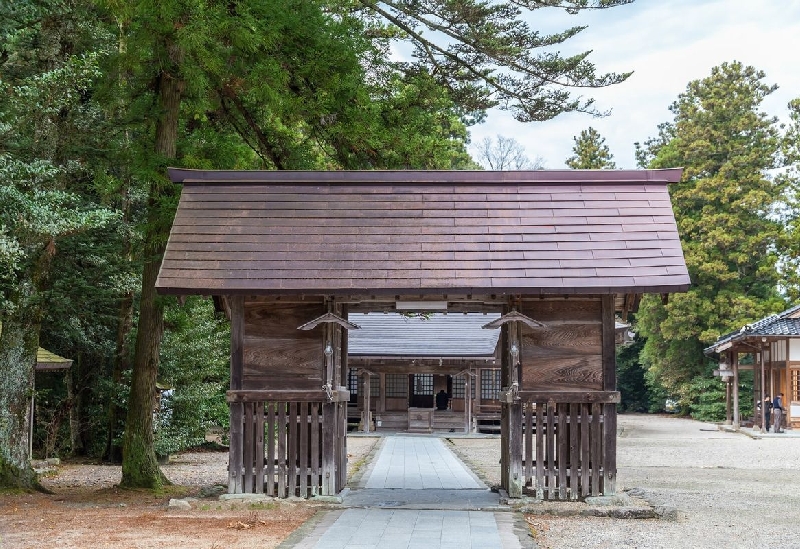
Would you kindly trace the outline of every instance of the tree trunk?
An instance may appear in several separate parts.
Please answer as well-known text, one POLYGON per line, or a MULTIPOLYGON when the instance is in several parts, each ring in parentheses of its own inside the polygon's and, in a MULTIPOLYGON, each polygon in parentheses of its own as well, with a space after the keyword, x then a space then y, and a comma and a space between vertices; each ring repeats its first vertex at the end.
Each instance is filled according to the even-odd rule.
POLYGON ((30 413, 39 331, 32 320, 30 312, 22 310, 22 315, 15 317, 5 316, 0 335, 0 488, 42 489, 36 479, 36 475, 30 465, 28 438, 31 418, 30 413))
POLYGON ((146 262, 142 279, 142 290, 138 328, 123 448, 122 478, 121 487, 159 489, 167 482, 158 465, 153 446, 153 416, 160 345, 163 332, 163 305, 156 295, 154 285, 161 262, 160 257, 146 262))
MULTIPOLYGON (((118 316, 118 325, 115 354, 112 370, 112 381, 115 388, 121 386, 123 372, 130 368, 130 359, 127 347, 128 337, 132 328, 133 312, 133 292, 125 295, 120 305, 118 316)), ((122 419, 123 409, 117 404, 116 391, 109 397, 107 417, 107 430, 106 443, 103 455, 104 459, 113 462, 119 462, 121 455, 121 449, 115 441, 120 429, 120 423, 122 419)))
MULTIPOLYGON (((163 331, 163 302, 156 294, 154 287, 162 260, 172 219, 164 219, 164 206, 177 190, 165 178, 152 182, 148 204, 147 228, 145 236, 145 257, 140 302, 140 311, 123 448, 122 487, 158 489, 169 482, 159 469, 153 446, 153 416, 160 347, 163 331)), ((160 159, 168 160, 176 158, 178 125, 181 99, 184 83, 172 76, 178 71, 171 73, 164 69, 158 79, 158 90, 161 113, 156 127, 155 152, 160 159)), ((174 47, 168 49, 174 63, 179 63, 179 51, 174 47)))

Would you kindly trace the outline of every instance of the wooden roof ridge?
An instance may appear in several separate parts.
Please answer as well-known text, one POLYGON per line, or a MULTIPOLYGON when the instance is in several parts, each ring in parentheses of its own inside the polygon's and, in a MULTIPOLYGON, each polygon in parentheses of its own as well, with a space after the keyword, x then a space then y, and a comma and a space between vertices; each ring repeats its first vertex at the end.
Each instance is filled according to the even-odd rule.
POLYGON ((328 171, 292 170, 211 170, 168 168, 169 177, 174 183, 195 184, 300 184, 305 183, 382 184, 396 183, 409 184, 448 184, 452 183, 469 184, 550 183, 616 184, 630 182, 675 183, 681 180, 682 168, 635 170, 626 169, 612 170, 576 170, 570 169, 489 171, 479 170, 350 170, 328 171))

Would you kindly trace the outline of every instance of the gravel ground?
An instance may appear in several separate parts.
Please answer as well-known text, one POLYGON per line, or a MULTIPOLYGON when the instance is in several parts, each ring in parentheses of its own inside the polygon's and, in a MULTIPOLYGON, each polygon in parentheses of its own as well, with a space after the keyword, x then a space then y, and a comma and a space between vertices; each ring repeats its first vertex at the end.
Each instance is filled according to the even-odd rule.
MULTIPOLYGON (((208 452, 185 452, 172 457, 169 463, 161 467, 167 478, 174 484, 191 488, 196 488, 213 485, 228 485, 227 467, 228 451, 208 452)), ((93 490, 113 487, 121 482, 121 467, 112 465, 65 463, 59 467, 56 474, 43 477, 41 482, 48 488, 56 492, 77 488, 89 488, 93 490)), ((366 457, 377 442, 377 437, 350 437, 347 442, 348 446, 348 479, 362 466, 366 457)))
MULTIPOLYGON (((716 426, 675 417, 624 415, 619 417, 618 462, 618 490, 635 489, 653 504, 671 506, 680 510, 678 522, 659 520, 624 520, 587 517, 532 518, 539 547, 550 549, 597 548, 639 548, 643 549, 760 547, 800 548, 800 437, 775 435, 759 440, 740 434, 719 432, 716 426)), ((475 468, 482 470, 487 483, 499 482, 499 448, 496 440, 493 446, 482 440, 452 438, 450 442, 458 453, 475 468)))
MULTIPOLYGON (((741 434, 718 432, 716 426, 674 417, 627 415, 619 416, 618 461, 618 489, 635 489, 653 504, 675 507, 680 511, 678 522, 659 520, 628 520, 585 517, 530 517, 540 549, 607 548, 737 548, 774 547, 800 549, 800 435, 778 436, 756 440, 741 434)), ((65 464, 42 482, 57 494, 53 496, 32 495, 0 498, 0 548, 41 546, 39 534, 55 531, 76 536, 74 542, 58 541, 60 547, 156 547, 144 543, 143 530, 161 546, 184 547, 177 542, 186 538, 178 529, 170 537, 153 529, 163 523, 174 529, 178 518, 164 512, 165 501, 146 501, 143 495, 119 493, 112 488, 120 479, 120 467, 85 464, 65 464), (109 523, 116 525, 112 535, 102 529, 109 523), (65 513, 73 517, 67 524, 58 517, 65 513), (128 535, 115 541, 111 536, 128 535)), ((193 489, 226 482, 226 452, 183 453, 162 469, 175 484, 193 489)), ((219 517, 216 525, 213 517, 196 510, 187 526, 192 529, 196 547, 221 547, 217 540, 225 538, 227 547, 275 547, 282 537, 269 538, 273 522, 252 532, 252 537, 235 543, 230 536, 230 521, 234 514, 219 517)), ((465 438, 455 436, 448 438, 451 446, 489 485, 499 484, 499 437, 465 438)), ((359 473, 379 438, 354 436, 348 438, 348 476, 359 473)), ((276 531, 289 514, 302 521, 302 505, 276 514, 276 531)), ((242 537, 250 531, 236 532, 242 537)))

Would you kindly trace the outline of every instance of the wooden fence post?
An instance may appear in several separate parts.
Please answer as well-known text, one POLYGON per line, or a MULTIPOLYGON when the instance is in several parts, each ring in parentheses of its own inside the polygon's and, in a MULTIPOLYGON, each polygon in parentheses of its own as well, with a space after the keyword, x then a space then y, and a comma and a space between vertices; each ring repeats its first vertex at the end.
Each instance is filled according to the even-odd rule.
POLYGON ((522 497, 522 491, 524 480, 524 476, 522 458, 522 451, 523 447, 522 442, 522 403, 519 401, 507 405, 508 409, 507 419, 508 423, 508 436, 507 440, 508 450, 508 470, 507 474, 508 484, 507 490, 510 498, 518 498, 522 497))
POLYGON ((337 412, 335 403, 325 402, 322 406, 323 421, 322 434, 322 487, 321 491, 322 495, 335 495, 336 491, 336 441, 337 431, 336 426, 337 412))

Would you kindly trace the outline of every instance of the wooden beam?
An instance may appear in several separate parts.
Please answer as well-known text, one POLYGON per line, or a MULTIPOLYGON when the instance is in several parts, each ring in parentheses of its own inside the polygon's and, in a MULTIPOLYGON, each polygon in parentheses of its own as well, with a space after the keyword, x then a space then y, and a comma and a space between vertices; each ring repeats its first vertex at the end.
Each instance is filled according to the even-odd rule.
POLYGON ((230 390, 237 390, 242 388, 243 378, 244 350, 244 337, 245 333, 244 310, 244 298, 241 296, 233 296, 228 299, 230 304, 231 312, 231 359, 230 367, 231 371, 230 390))
MULTIPOLYGON (((431 373, 456 376, 464 370, 464 362, 449 364, 445 363, 440 367, 437 362, 425 363, 420 364, 418 360, 413 366, 410 362, 402 363, 381 364, 370 360, 368 368, 371 374, 394 374, 431 373)), ((479 368, 499 368, 500 366, 490 362, 485 365, 479 363, 479 368)), ((364 366, 356 366, 356 362, 351 359, 348 366, 361 369, 364 366)), ((357 364, 365 364, 365 361, 359 360, 357 364)))
POLYGON ((568 403, 620 403, 620 391, 519 391, 520 399, 524 401, 541 402, 568 403))
POLYGON ((602 369, 603 389, 606 391, 616 391, 616 363, 614 295, 603 295, 601 303, 602 329, 602 369))
MULTIPOLYGON (((327 393, 323 390, 306 391, 308 390, 254 390, 231 390, 226 392, 226 399, 229 403, 240 402, 252 402, 256 401, 267 402, 328 402, 327 393)), ((350 394, 349 390, 343 390, 334 390, 332 396, 332 402, 349 402, 350 394)))

